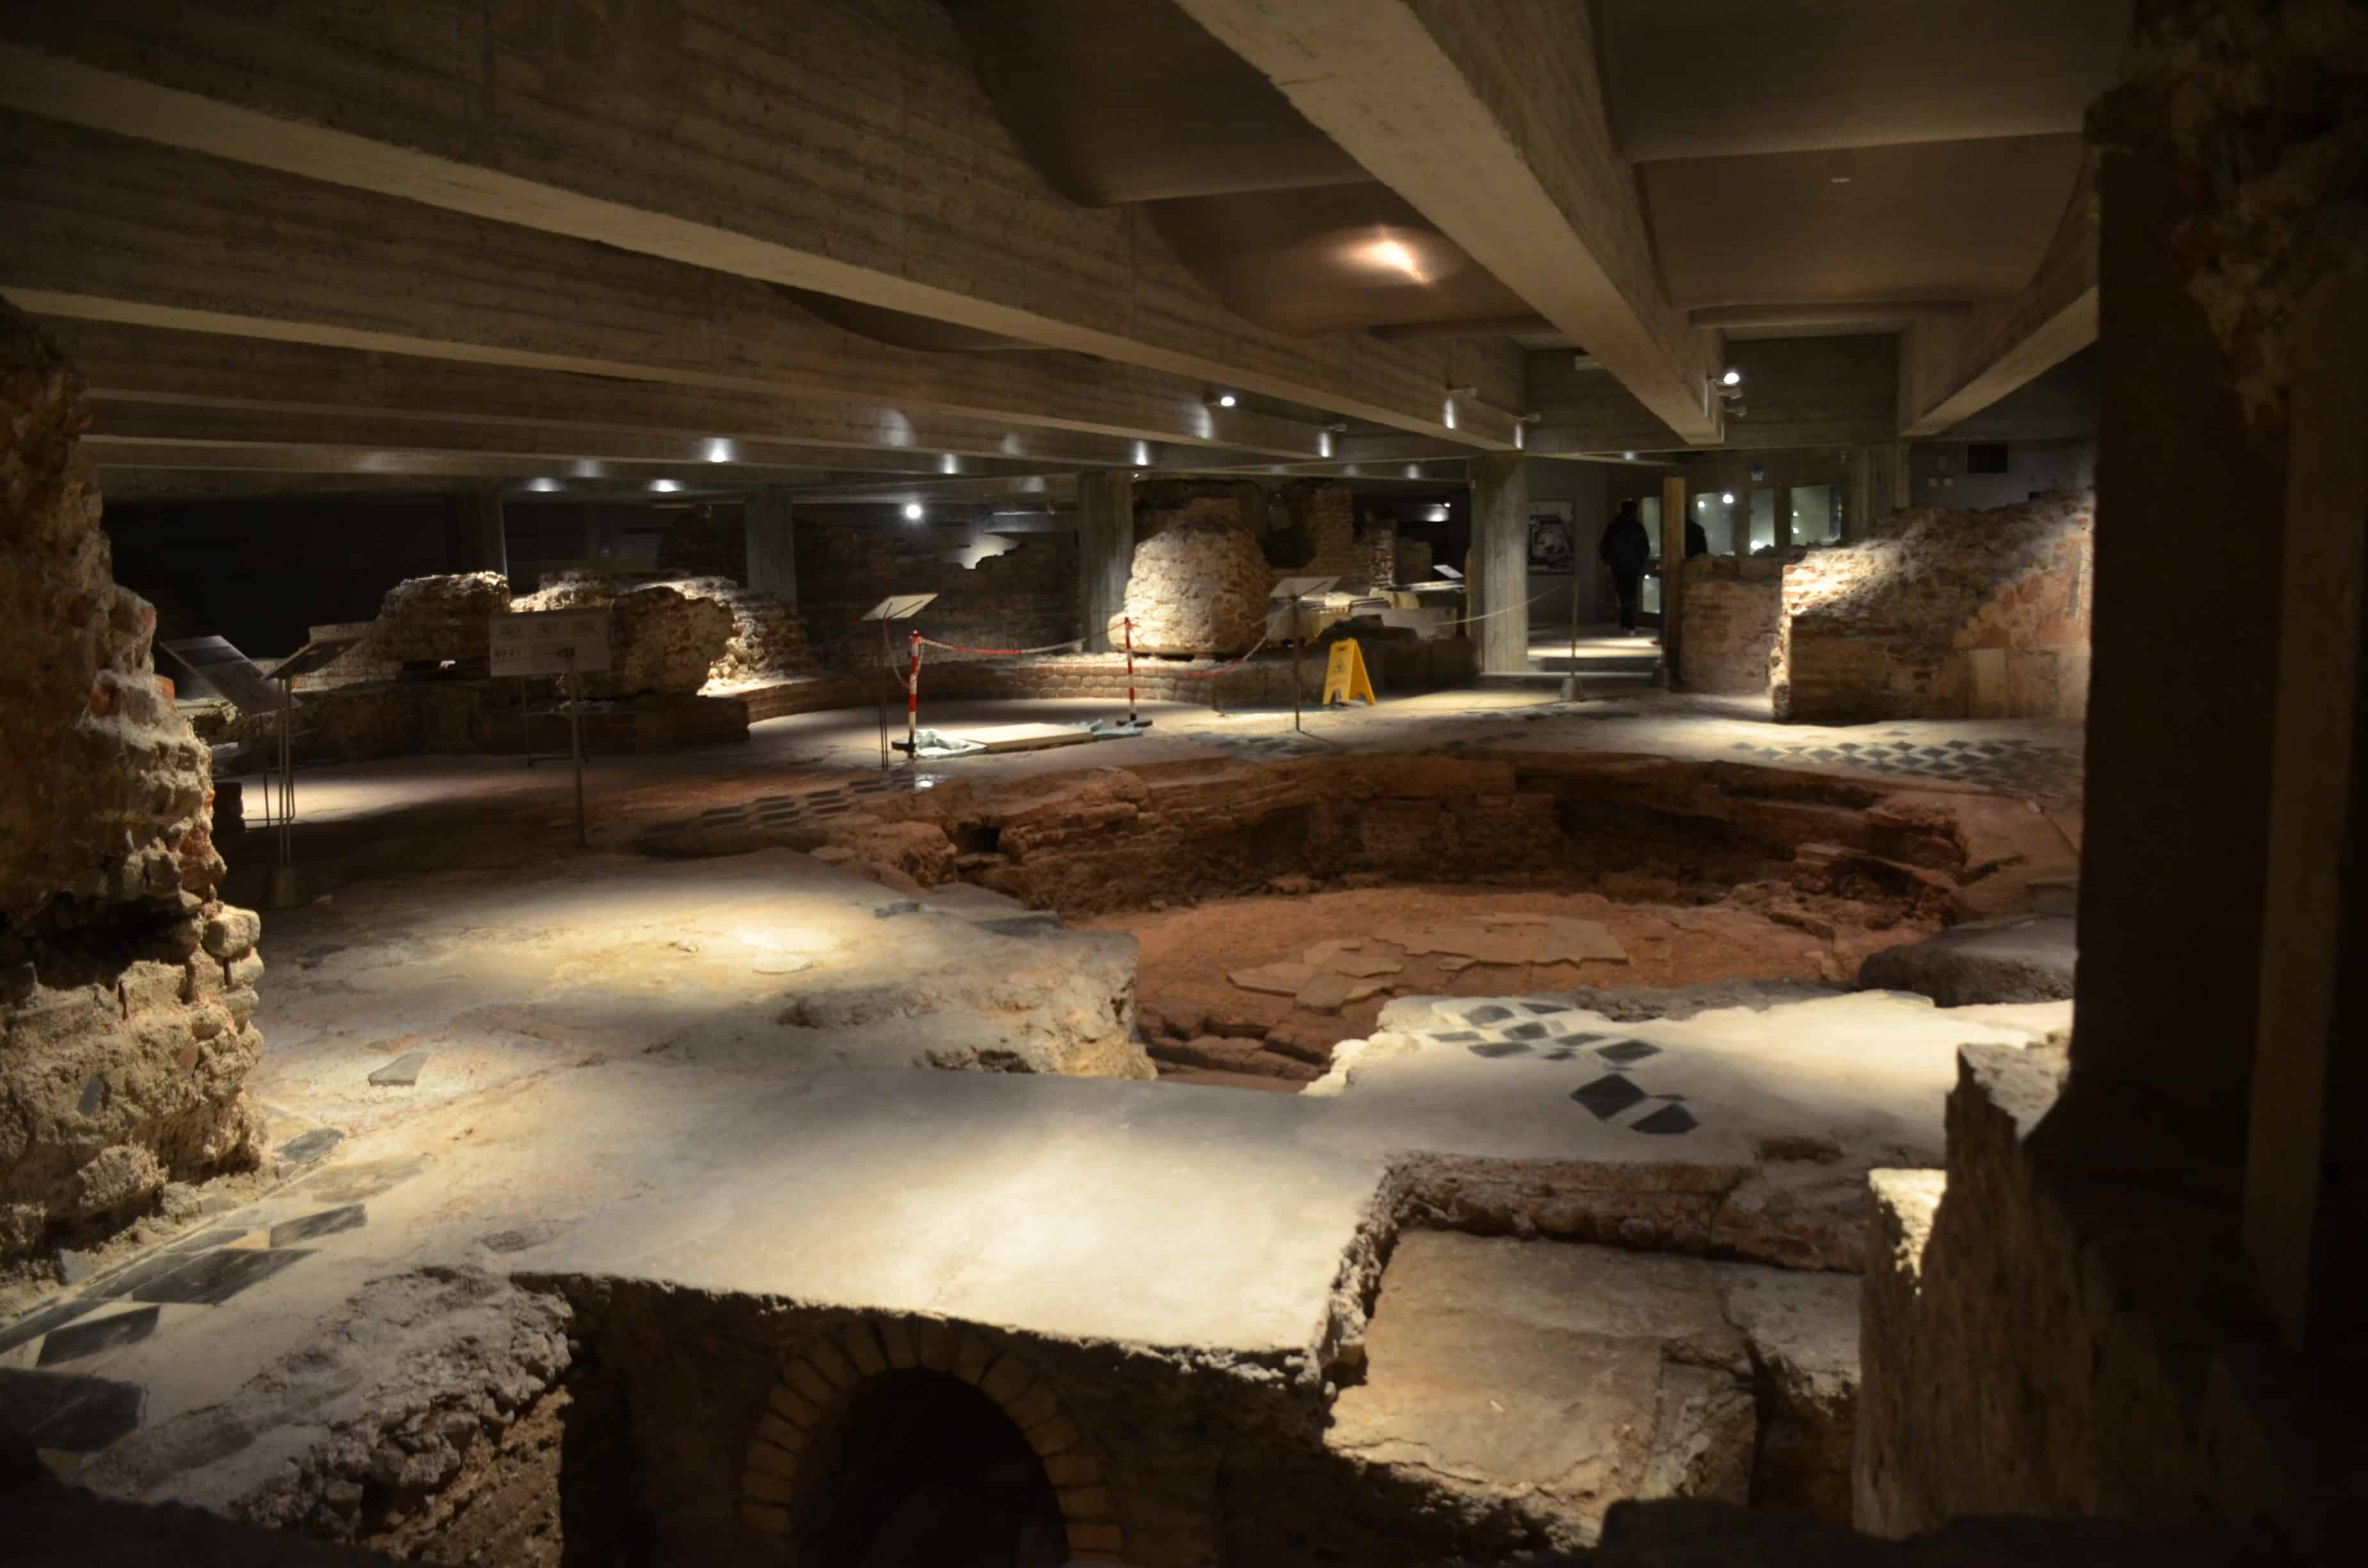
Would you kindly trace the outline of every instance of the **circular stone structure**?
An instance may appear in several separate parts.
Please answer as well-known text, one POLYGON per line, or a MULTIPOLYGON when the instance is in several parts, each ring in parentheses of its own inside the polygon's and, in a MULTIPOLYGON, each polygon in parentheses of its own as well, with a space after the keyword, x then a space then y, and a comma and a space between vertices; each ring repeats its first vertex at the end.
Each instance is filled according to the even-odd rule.
POLYGON ((1197 520, 1175 523, 1144 540, 1136 548, 1121 617, 1113 617, 1109 627, 1113 647, 1125 645, 1123 619, 1133 619, 1132 643, 1137 652, 1162 653, 1237 653, 1256 644, 1263 630, 1272 574, 1258 540, 1248 532, 1220 521, 1197 520))

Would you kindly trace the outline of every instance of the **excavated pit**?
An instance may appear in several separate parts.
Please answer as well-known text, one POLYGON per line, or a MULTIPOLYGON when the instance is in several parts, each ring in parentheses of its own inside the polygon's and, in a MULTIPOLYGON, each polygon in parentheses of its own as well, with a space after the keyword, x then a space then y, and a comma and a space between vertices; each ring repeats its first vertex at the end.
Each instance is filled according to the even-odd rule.
POLYGON ((969 882, 1088 929, 1125 933, 1138 943, 1137 1032, 1166 1077, 1285 1090, 1319 1077, 1338 1042, 1367 1034, 1392 996, 1577 993, 1626 985, 1657 989, 1745 981, 1847 987, 1869 954, 1933 935, 1979 899, 2014 854, 1977 844, 1951 798, 1786 770, 1636 756, 1457 753, 1091 768, 994 786, 960 779, 700 824, 643 841, 655 853, 720 853, 776 842, 808 850, 897 890, 919 893, 969 882), (1538 923, 1599 937, 1564 951, 1509 952, 1488 937, 1538 923), (1313 988, 1236 978, 1280 962, 1324 976, 1313 988))

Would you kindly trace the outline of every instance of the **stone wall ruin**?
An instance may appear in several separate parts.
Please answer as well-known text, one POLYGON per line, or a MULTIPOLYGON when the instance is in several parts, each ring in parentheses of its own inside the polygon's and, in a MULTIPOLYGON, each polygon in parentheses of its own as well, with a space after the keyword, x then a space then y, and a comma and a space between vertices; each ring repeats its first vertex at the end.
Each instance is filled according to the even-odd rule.
POLYGON ((2086 711, 2093 569, 2093 493, 2047 494, 2027 503, 1978 512, 1925 509, 1896 514, 1869 540, 1809 552, 1785 568, 1769 687, 1777 718, 1800 722, 1847 723, 1908 718, 2080 718, 2086 711))
POLYGON ((216 896, 225 869, 211 842, 211 759, 152 666, 153 607, 114 582, 92 465, 76 440, 90 417, 78 375, 19 312, 0 308, 0 734, 13 777, 0 809, 0 1265, 35 1251, 57 1233, 94 1229, 137 1215, 175 1184, 254 1162, 262 1128, 242 1088, 262 1049, 254 1028, 259 919, 216 896))

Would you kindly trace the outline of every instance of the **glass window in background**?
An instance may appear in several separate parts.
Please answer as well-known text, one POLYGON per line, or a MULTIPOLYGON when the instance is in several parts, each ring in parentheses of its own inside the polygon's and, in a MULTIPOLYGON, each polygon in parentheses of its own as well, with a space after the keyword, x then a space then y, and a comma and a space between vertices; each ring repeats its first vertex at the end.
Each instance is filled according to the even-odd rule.
POLYGON ((1733 494, 1710 491, 1698 493, 1690 499, 1693 520, 1703 528, 1710 553, 1715 555, 1736 554, 1735 521, 1736 505, 1725 497, 1733 494))
POLYGON ((1840 536, 1840 487, 1832 485, 1795 487, 1791 492, 1792 517, 1792 540, 1796 546, 1839 542, 1840 536))
POLYGON ((1775 545, 1775 492, 1771 489, 1754 489, 1748 495, 1748 554, 1775 545))

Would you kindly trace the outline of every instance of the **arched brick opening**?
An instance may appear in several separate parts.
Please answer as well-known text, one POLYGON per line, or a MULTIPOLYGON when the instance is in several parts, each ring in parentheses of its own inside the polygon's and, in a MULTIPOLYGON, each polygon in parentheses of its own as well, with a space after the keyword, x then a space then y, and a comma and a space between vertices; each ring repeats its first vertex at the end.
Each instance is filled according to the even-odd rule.
POLYGON ((867 1386, 901 1373, 938 1373, 967 1385, 1000 1412, 1021 1435, 1051 1484, 1065 1530, 1070 1561, 1122 1562, 1123 1539, 1103 1468, 1052 1386, 1013 1352, 1000 1349, 974 1333, 939 1321, 872 1318, 791 1347, 784 1355, 781 1379, 768 1395, 766 1412, 750 1438, 742 1485, 742 1517, 747 1524, 779 1539, 793 1560, 797 1550, 802 1483, 825 1445, 867 1386))

